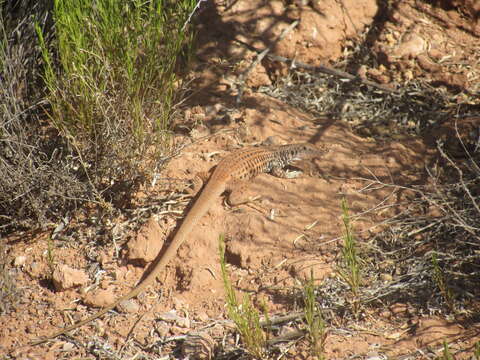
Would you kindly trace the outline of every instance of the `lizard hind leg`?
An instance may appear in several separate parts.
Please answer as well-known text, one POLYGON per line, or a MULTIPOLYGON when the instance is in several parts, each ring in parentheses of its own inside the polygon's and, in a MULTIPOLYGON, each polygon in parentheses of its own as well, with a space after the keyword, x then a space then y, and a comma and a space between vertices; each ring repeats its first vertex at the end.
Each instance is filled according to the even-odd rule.
POLYGON ((260 199, 261 195, 255 195, 253 191, 248 189, 250 185, 248 181, 235 179, 235 180, 230 181, 227 187, 228 196, 225 199, 225 205, 230 208, 234 211, 238 210, 241 205, 246 205, 251 208, 260 213, 263 214, 267 213, 267 210, 260 208, 253 204, 260 199))
POLYGON ((234 179, 236 180, 232 180, 227 184, 226 191, 229 194, 226 198, 226 204, 230 207, 237 207, 240 205, 246 204, 253 201, 257 199, 258 197, 252 195, 252 193, 250 190, 250 195, 248 190, 249 186, 249 182, 244 180, 234 179))

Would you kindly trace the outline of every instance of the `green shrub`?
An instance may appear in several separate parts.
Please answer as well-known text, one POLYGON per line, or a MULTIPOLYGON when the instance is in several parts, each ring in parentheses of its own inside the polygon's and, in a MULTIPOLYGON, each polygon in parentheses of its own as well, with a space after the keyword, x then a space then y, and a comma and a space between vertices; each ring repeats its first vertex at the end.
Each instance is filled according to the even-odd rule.
POLYGON ((79 156, 83 170, 94 187, 102 191, 119 182, 126 183, 142 179, 154 165, 159 152, 168 148, 168 127, 179 84, 175 70, 181 56, 191 54, 192 35, 181 29, 194 6, 194 1, 167 2, 159 1, 138 1, 120 2, 112 0, 89 1, 55 0, 53 11, 56 34, 56 52, 53 56, 43 38, 41 28, 36 26, 45 65, 45 79, 48 90, 48 99, 51 106, 50 119, 57 129, 66 137, 79 156))

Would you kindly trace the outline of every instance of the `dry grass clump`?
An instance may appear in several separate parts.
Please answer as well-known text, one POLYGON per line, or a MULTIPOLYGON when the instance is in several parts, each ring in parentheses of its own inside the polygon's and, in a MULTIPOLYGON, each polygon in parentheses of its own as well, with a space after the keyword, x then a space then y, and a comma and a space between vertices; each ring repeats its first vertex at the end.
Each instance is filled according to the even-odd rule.
POLYGON ((36 42, 36 37, 33 25, 34 19, 45 19, 47 10, 36 2, 23 1, 17 3, 14 9, 5 4, 3 9, 4 17, 0 30, 0 165, 0 233, 16 227, 34 227, 61 216, 67 209, 76 205, 79 200, 88 198, 88 187, 81 179, 81 175, 75 167, 73 152, 68 148, 66 140, 61 138, 53 128, 49 128, 41 118, 41 107, 45 105, 39 84, 42 80, 38 63, 40 56, 36 42))
POLYGON ((461 97, 465 101, 465 95, 449 93, 447 89, 439 87, 433 87, 423 80, 412 81, 406 86, 401 88, 395 93, 387 93, 352 82, 346 82, 341 79, 319 74, 313 74, 303 71, 293 70, 287 75, 271 86, 258 89, 264 93, 310 113, 316 117, 334 119, 348 122, 354 131, 360 135, 378 138, 394 138, 398 135, 411 134, 419 135, 453 116, 462 117, 477 113, 478 99, 471 95, 471 102, 461 106, 457 105, 461 97))
POLYGON ((410 188, 415 197, 395 219, 391 219, 388 229, 375 237, 371 242, 376 266, 375 273, 388 273, 394 275, 391 283, 380 285, 370 290, 368 301, 402 301, 413 304, 426 313, 448 313, 465 318, 477 317, 480 309, 480 279, 478 275, 480 268, 480 228, 478 220, 480 216, 480 149, 478 136, 475 152, 465 151, 462 158, 450 155, 448 150, 439 142, 437 146, 439 154, 438 163, 427 168, 429 184, 410 188))

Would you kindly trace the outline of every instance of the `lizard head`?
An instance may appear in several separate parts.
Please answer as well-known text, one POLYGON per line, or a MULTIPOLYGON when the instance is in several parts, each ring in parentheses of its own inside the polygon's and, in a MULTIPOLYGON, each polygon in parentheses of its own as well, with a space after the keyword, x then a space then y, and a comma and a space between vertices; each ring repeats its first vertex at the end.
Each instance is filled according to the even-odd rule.
POLYGON ((294 161, 304 159, 315 158, 320 157, 327 153, 328 149, 325 147, 319 148, 309 143, 300 143, 298 144, 286 145, 285 148, 289 153, 291 157, 291 161, 294 161))

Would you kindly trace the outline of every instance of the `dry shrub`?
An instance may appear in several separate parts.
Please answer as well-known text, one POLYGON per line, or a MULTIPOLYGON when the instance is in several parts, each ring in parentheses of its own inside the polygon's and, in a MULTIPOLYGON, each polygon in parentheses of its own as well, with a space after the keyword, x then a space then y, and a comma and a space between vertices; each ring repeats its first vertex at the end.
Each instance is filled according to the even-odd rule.
POLYGON ((429 180, 427 185, 410 187, 416 196, 401 213, 391 222, 387 230, 376 236, 372 246, 376 264, 391 264, 377 269, 376 273, 385 272, 398 275, 393 282, 385 286, 381 285, 371 290, 369 301, 378 300, 395 302, 402 301, 415 304, 426 313, 436 313, 451 312, 458 316, 470 318, 478 316, 480 293, 480 280, 478 273, 480 266, 480 178, 480 124, 477 124, 476 135, 470 139, 469 134, 451 133, 451 137, 456 137, 463 150, 460 154, 458 146, 450 148, 441 141, 437 141, 438 158, 435 163, 426 167, 429 180))
POLYGON ((50 127, 41 119, 43 103, 39 62, 40 56, 33 24, 35 20, 47 19, 47 9, 33 1, 20 1, 16 3, 7 2, 2 9, 4 27, 0 29, 1 45, 0 90, 0 135, 0 233, 19 227, 37 227, 56 220, 77 204, 80 200, 89 198, 89 191, 75 162, 74 154, 55 130, 50 127))

